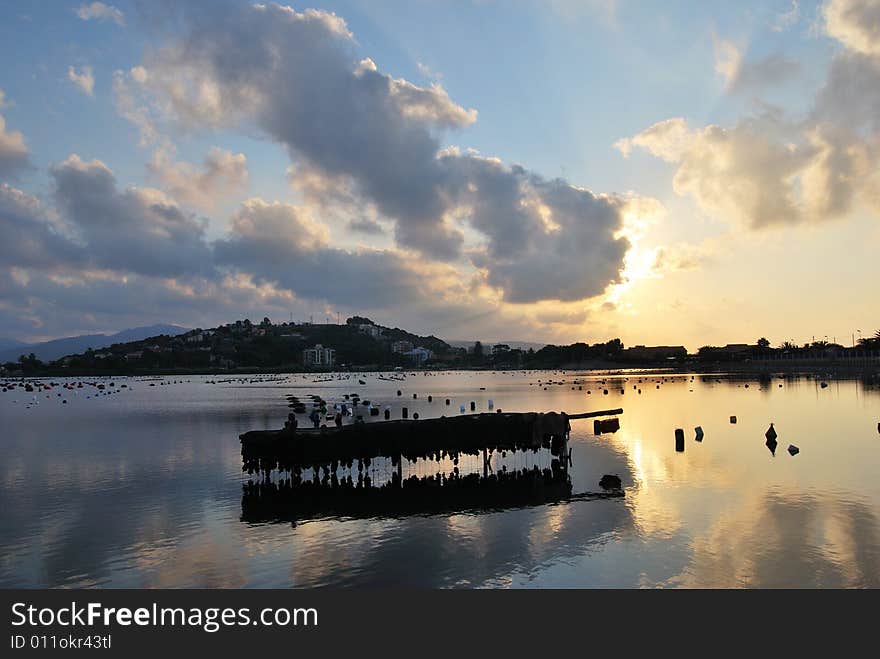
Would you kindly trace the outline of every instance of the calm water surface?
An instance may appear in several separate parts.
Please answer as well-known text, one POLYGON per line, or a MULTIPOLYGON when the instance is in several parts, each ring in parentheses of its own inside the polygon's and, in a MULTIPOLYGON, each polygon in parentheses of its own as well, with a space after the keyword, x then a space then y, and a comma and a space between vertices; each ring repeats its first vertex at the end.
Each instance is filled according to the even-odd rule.
MULTIPOLYGON (((0 587, 86 586, 139 587, 427 586, 432 587, 874 587, 880 585, 880 389, 857 381, 831 381, 826 389, 810 378, 760 380, 714 376, 667 376, 629 374, 600 382, 602 376, 571 372, 417 374, 397 383, 366 375, 316 384, 314 376, 293 375, 276 381, 222 382, 213 377, 119 378, 97 380, 120 393, 95 397, 95 388, 39 393, 37 406, 21 389, 0 394, 0 587), (288 412, 284 396, 317 393, 332 403, 351 391, 391 408, 396 419, 402 404, 425 417, 453 413, 472 400, 485 411, 489 400, 506 411, 586 410, 624 407, 618 433, 595 436, 591 419, 571 422, 573 492, 596 491, 602 474, 620 474, 626 497, 482 511, 388 517, 381 514, 358 519, 316 518, 300 522, 252 523, 242 520, 242 486, 250 476, 243 472, 238 434, 247 430, 280 427, 288 412), (771 421, 780 435, 775 457, 764 444, 764 433, 771 421), (674 429, 686 429, 686 451, 675 453, 674 429), (693 440, 697 424, 706 431, 703 442, 693 440), (785 450, 791 442, 802 450, 794 457, 785 450)), ((549 455, 538 454, 531 463, 548 467, 549 455)), ((429 475, 424 463, 403 474, 429 475)))

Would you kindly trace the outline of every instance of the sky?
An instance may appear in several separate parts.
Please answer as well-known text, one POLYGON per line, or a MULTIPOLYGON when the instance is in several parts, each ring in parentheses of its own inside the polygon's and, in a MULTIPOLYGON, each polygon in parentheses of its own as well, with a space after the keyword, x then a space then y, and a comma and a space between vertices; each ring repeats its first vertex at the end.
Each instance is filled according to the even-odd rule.
POLYGON ((206 328, 241 318, 324 322, 358 314, 383 324, 448 338, 566 343, 620 338, 626 344, 702 346, 770 339, 772 344, 826 339, 847 345, 880 329, 880 168, 880 0, 847 0, 714 3, 618 0, 343 1, 288 5, 239 2, 85 2, 0 0, 0 336, 30 341, 165 322, 206 328))

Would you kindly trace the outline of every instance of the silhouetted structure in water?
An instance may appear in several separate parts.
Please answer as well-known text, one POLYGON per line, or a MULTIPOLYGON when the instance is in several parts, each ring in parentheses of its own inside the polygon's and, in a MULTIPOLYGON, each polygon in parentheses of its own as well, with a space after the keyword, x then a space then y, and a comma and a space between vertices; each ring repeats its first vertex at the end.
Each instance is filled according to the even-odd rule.
MULTIPOLYGON (((537 451, 542 448, 550 448, 554 455, 559 455, 568 436, 570 425, 566 413, 492 413, 419 420, 402 420, 328 428, 269 431, 251 431, 240 435, 245 470, 249 472, 279 470, 326 465, 333 463, 350 464, 354 461, 380 457, 390 458, 394 461, 423 459, 439 461, 447 456, 457 460, 459 455, 478 455, 487 451, 537 451)), ((610 413, 597 411, 596 415, 610 413)))
MULTIPOLYGON (((499 413, 421 420, 406 420, 311 430, 250 432, 241 435, 243 470, 259 478, 243 485, 242 520, 248 522, 280 520, 294 521, 319 516, 363 516, 420 514, 469 509, 493 509, 533 505, 575 498, 601 498, 623 496, 621 491, 573 495, 568 470, 571 460, 567 445, 570 426, 567 415, 554 413, 499 413), (553 457, 550 466, 492 470, 492 457, 497 453, 503 460, 508 453, 537 454, 540 449, 548 449, 553 457), (460 457, 482 454, 482 473, 460 474, 460 457), (436 464, 436 474, 403 476, 403 463, 436 464), (276 469, 287 474, 273 481, 269 475, 276 469), (374 484, 371 474, 383 483, 374 484), (377 470, 376 458, 384 463, 377 470)), ((590 413, 579 417, 621 412, 621 410, 590 413)))
POLYGON ((495 510, 545 504, 572 499, 623 497, 622 491, 573 495, 571 481, 560 460, 554 460, 551 468, 540 469, 536 467, 502 472, 484 477, 474 473, 462 476, 452 473, 440 473, 425 477, 411 476, 400 481, 395 478, 377 487, 368 484, 369 477, 357 479, 328 477, 316 480, 298 480, 295 475, 279 481, 247 482, 243 487, 241 520, 246 522, 299 521, 317 517, 363 517, 421 515, 470 510, 495 510))

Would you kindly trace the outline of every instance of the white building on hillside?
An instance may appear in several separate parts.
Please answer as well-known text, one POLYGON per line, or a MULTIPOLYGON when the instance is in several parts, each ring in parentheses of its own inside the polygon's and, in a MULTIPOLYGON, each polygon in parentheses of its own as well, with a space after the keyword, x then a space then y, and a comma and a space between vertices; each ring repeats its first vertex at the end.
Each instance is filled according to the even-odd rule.
POLYGON ((310 348, 303 350, 303 363, 307 366, 326 367, 333 366, 335 362, 335 349, 323 347, 321 344, 316 344, 314 348, 310 348))

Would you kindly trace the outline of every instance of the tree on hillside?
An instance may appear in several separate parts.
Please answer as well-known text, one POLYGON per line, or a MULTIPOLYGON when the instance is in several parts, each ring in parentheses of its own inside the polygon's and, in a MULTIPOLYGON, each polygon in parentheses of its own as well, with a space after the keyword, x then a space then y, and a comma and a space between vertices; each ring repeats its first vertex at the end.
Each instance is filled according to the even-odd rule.
POLYGON ((875 349, 880 348, 880 329, 871 337, 860 338, 858 342, 861 347, 871 349, 875 349))

